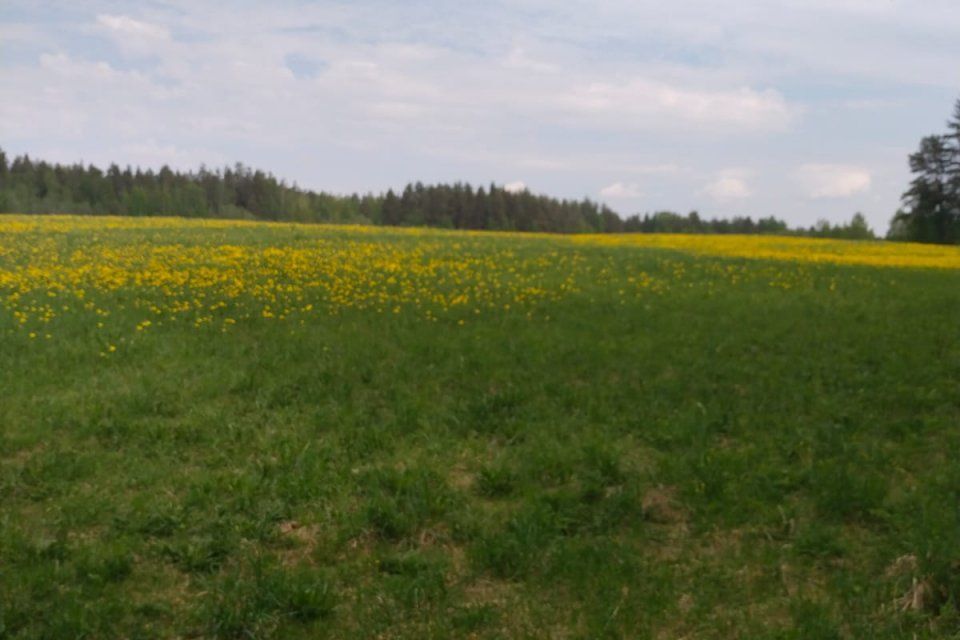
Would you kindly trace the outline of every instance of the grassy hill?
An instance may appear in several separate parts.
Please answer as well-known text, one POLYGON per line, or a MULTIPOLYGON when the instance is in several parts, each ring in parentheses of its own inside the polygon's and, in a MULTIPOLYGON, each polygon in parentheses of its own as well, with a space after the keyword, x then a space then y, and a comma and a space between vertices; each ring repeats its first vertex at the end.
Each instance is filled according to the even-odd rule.
POLYGON ((0 221, 0 637, 555 638, 934 638, 960 634, 960 322, 960 248, 755 237, 526 235, 182 220, 11 216, 0 221))

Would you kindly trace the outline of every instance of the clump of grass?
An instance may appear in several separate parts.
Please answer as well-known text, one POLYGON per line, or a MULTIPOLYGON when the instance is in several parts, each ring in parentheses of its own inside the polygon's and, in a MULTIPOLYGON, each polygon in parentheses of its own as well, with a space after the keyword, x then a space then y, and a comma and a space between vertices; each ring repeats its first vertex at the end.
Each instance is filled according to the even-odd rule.
POLYGON ((500 465, 496 466, 486 466, 480 469, 477 474, 476 485, 476 494, 489 498, 501 498, 509 496, 516 490, 517 482, 516 473, 509 467, 505 465, 500 465))
POLYGON ((183 571, 191 573, 209 573, 215 571, 221 567, 235 547, 235 543, 228 534, 222 533, 218 535, 193 535, 162 545, 162 553, 176 564, 183 571))
POLYGON ((402 606, 409 609, 417 609, 429 603, 440 601, 447 595, 447 585, 446 580, 447 564, 442 556, 431 556, 418 552, 408 552, 387 555, 380 559, 378 567, 380 572, 384 577, 384 591, 402 606))
POLYGON ((218 638, 247 638, 271 635, 293 624, 306 624, 331 616, 334 612, 337 600, 332 582, 326 573, 310 567, 285 568, 261 559, 255 559, 250 566, 229 573, 211 584, 214 588, 201 611, 206 633, 218 638))
POLYGON ((365 504, 364 514, 367 525, 378 535, 387 540, 397 541, 412 535, 430 521, 439 519, 448 513, 455 505, 455 500, 443 477, 431 469, 419 468, 399 470, 391 469, 380 469, 370 472, 362 479, 365 504))
POLYGON ((464 634, 475 633, 492 626, 501 618, 496 607, 489 604, 479 604, 477 605, 469 605, 457 608, 451 615, 451 626, 457 633, 464 634))
POLYGON ((130 576, 134 567, 134 557, 129 546, 122 541, 116 541, 112 543, 93 545, 87 548, 74 559, 74 568, 77 579, 92 585, 102 585, 122 582, 130 576))
POLYGON ((553 509, 545 502, 538 502, 511 517, 502 529, 483 535, 472 548, 473 561, 480 568, 491 572, 499 578, 515 578, 526 575, 535 570, 543 563, 551 543, 560 533, 560 524, 553 509))
POLYGON ((825 524, 811 523, 794 538, 793 546, 796 553, 811 558, 820 559, 841 558, 846 552, 846 548, 839 536, 839 529, 825 524))
POLYGON ((840 640, 842 637, 839 626, 828 608, 821 603, 816 602, 806 599, 801 599, 792 604, 790 613, 794 627, 784 636, 787 638, 801 640, 840 640))
POLYGON ((887 491, 887 482, 880 470, 875 468, 861 465, 855 467, 845 460, 830 460, 817 465, 812 474, 812 489, 817 509, 822 516, 837 522, 861 521, 877 517, 881 514, 887 491))
POLYGON ((616 493, 601 499, 570 489, 526 501, 500 528, 483 532, 472 548, 472 556, 476 565, 500 578, 514 578, 539 572, 548 564, 557 544, 565 538, 600 536, 608 535, 628 521, 637 526, 641 520, 641 509, 639 497, 633 491, 616 493))

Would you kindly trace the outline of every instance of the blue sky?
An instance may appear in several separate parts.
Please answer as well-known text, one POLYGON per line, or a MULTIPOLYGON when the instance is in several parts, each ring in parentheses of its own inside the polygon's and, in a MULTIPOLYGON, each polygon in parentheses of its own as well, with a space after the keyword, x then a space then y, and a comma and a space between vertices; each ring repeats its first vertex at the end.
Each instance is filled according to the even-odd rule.
POLYGON ((190 168, 241 161, 310 188, 335 192, 378 191, 417 180, 508 184, 563 197, 588 197, 606 202, 621 214, 658 210, 699 210, 703 216, 774 215, 805 226, 823 217, 838 222, 861 210, 878 231, 884 231, 909 177, 905 159, 923 135, 941 130, 960 92, 960 4, 954 0, 840 0, 514 1, 471 3, 432 0, 329 2, 24 2, 6 0, 0 8, 0 140, 4 150, 54 160, 190 168))

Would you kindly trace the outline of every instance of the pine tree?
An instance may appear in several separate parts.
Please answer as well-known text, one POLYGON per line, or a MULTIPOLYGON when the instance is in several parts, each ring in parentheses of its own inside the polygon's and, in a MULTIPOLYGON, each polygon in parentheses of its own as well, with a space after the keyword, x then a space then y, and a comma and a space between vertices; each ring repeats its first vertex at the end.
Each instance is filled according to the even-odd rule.
POLYGON ((391 188, 386 194, 383 201, 381 218, 384 225, 392 226, 396 226, 400 224, 402 217, 401 202, 391 188))
POLYGON ((904 207, 896 215, 891 225, 891 232, 906 239, 922 242, 953 243, 960 241, 960 99, 955 106, 953 117, 947 123, 948 133, 941 135, 931 135, 923 138, 917 151, 909 156, 909 165, 914 177, 902 198, 904 207))
POLYGON ((943 243, 952 241, 956 215, 956 197, 951 198, 948 171, 951 153, 946 136, 932 135, 922 139, 918 150, 909 157, 910 170, 915 176, 903 197, 907 227, 912 240, 923 242, 936 242, 943 243))

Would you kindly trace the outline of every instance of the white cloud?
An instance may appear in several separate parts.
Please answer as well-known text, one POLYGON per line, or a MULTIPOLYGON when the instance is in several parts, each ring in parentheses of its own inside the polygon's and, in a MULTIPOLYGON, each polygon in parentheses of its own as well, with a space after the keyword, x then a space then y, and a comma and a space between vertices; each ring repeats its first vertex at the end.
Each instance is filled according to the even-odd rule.
POLYGON ((599 196, 607 198, 637 198, 642 196, 642 191, 638 184, 632 183, 615 182, 604 187, 599 191, 599 196))
POLYGON ((388 100, 371 104, 365 109, 368 113, 381 121, 415 121, 420 119, 427 115, 428 109, 423 105, 412 101, 394 100, 388 100))
POLYGON ((726 201, 747 199, 752 196, 753 192, 747 181, 750 172, 739 169, 728 169, 721 172, 715 180, 711 182, 704 188, 704 192, 715 200, 722 202, 726 201))
POLYGON ((507 68, 536 73, 554 73, 559 71, 559 67, 554 64, 546 62, 530 57, 524 48, 520 47, 514 47, 503 61, 503 65, 507 68))
POLYGON ((201 164, 209 166, 222 166, 230 163, 232 159, 225 157, 213 149, 181 148, 171 144, 161 144, 151 138, 141 142, 136 142, 111 153, 120 154, 135 164, 155 167, 165 165, 181 169, 194 170, 201 164))
POLYGON ((508 183, 503 186, 504 190, 510 193, 517 193, 525 191, 527 189, 527 185, 521 181, 514 181, 508 183))
POLYGON ((657 164, 634 164, 628 165, 625 169, 631 173, 647 175, 663 175, 676 174, 685 170, 682 167, 674 163, 659 163, 657 164))
POLYGON ((861 167, 839 164, 827 164, 807 163, 799 167, 796 173, 796 179, 805 190, 807 196, 814 199, 831 198, 842 198, 849 197, 868 190, 871 185, 872 179, 869 171, 861 167))
POLYGON ((126 38, 164 40, 169 39, 170 35, 168 30, 160 26, 134 19, 124 15, 99 14, 97 18, 97 24, 116 34, 120 35, 126 38))
POLYGON ((565 102, 574 111, 593 116, 611 118, 619 128, 660 128, 664 126, 678 128, 696 127, 721 132, 766 131, 786 129, 796 121, 801 109, 790 104, 775 90, 758 90, 747 87, 728 89, 697 88, 644 79, 634 79, 624 83, 596 82, 576 88, 565 102))
POLYGON ((135 58, 141 58, 145 56, 159 56, 165 58, 171 57, 171 49, 176 46, 168 29, 161 25, 132 18, 126 15, 98 14, 96 21, 88 31, 107 37, 126 55, 135 58))

